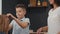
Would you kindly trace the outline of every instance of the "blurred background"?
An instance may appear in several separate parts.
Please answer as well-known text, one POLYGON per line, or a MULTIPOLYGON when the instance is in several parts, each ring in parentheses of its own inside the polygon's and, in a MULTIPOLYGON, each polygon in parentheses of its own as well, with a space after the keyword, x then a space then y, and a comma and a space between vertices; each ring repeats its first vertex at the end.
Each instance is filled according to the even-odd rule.
MULTIPOLYGON (((18 4, 25 4, 27 8, 27 12, 26 17, 30 18, 30 24, 31 22, 30 29, 33 30, 35 32, 36 32, 38 28, 45 26, 47 26, 47 22, 48 12, 50 8, 48 0, 2 0, 2 14, 12 13, 15 17, 16 16, 15 13, 16 15, 15 10, 15 6, 18 4)), ((8 32, 11 33, 11 32, 12 31, 8 32)))

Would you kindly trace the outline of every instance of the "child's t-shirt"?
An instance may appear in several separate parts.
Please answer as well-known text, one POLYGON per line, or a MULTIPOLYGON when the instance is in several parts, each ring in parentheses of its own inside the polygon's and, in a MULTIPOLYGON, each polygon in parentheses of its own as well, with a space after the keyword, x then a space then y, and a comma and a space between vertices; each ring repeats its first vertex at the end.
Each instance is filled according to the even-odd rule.
MULTIPOLYGON (((15 20, 12 20, 11 25, 13 25, 13 29, 12 34, 29 34, 29 24, 28 27, 24 28, 24 29, 20 26, 17 24, 15 20)), ((30 22, 29 18, 25 18, 25 17, 21 19, 21 22, 28 22, 26 23, 30 24, 30 22)))

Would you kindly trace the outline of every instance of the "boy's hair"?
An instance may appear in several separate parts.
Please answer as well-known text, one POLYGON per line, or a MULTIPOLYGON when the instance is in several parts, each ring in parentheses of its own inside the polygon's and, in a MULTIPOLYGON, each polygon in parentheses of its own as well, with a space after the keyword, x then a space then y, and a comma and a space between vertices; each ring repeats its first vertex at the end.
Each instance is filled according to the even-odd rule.
POLYGON ((14 7, 17 8, 21 7, 20 8, 26 9, 26 6, 23 4, 18 4, 14 7))
POLYGON ((59 6, 60 6, 60 0, 54 0, 55 3, 59 6))

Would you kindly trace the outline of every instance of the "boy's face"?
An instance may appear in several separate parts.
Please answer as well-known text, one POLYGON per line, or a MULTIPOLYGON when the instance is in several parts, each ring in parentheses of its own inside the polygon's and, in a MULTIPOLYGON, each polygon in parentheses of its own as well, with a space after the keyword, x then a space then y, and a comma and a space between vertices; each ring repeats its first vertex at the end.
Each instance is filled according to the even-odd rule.
POLYGON ((24 17, 26 13, 26 10, 22 8, 18 7, 20 8, 16 8, 16 16, 20 19, 24 17))

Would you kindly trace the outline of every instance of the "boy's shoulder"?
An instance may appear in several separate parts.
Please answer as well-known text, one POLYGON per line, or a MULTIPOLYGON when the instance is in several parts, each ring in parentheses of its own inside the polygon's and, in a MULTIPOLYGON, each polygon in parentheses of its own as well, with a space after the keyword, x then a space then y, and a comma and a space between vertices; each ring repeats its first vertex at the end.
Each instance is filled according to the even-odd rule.
POLYGON ((25 17, 23 18, 21 19, 30 19, 25 17))
POLYGON ((26 18, 24 19, 28 19, 30 18, 26 18))
POLYGON ((15 22, 15 20, 10 21, 13 22, 15 22))
POLYGON ((24 20, 31 20, 29 18, 25 18, 24 20))

